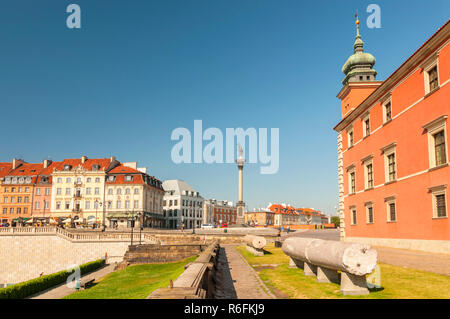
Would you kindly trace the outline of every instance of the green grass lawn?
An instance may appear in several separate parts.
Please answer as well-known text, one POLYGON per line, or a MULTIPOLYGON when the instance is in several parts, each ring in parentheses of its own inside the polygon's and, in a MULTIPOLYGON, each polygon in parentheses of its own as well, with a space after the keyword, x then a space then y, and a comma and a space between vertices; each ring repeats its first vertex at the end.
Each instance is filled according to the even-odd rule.
POLYGON ((150 293, 159 288, 168 287, 170 279, 175 280, 184 270, 186 264, 195 260, 196 256, 177 262, 162 264, 146 264, 130 266, 122 270, 111 273, 106 276, 102 279, 97 284, 90 288, 76 292, 64 297, 64 299, 145 299, 150 293))
POLYGON ((318 283, 315 277, 304 276, 302 269, 288 267, 289 257, 284 254, 280 248, 276 248, 271 244, 264 249, 268 252, 263 256, 257 257, 247 251, 244 246, 237 247, 237 249, 258 273, 260 277, 271 290, 279 297, 301 299, 305 298, 312 299, 319 299, 328 298, 339 299, 344 298, 349 299, 353 298, 368 299, 405 298, 409 299, 420 298, 450 298, 450 277, 418 270, 384 264, 380 263, 381 277, 381 289, 371 290, 370 294, 365 296, 345 296, 339 293, 340 285, 331 283, 318 283))

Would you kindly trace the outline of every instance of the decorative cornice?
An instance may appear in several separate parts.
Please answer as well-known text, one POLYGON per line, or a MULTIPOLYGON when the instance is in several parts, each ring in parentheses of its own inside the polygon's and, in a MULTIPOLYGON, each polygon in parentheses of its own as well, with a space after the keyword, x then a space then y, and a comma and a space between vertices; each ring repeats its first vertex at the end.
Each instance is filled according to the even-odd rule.
POLYGON ((398 142, 393 142, 388 145, 381 148, 379 149, 383 152, 385 152, 385 151, 394 147, 396 147, 397 143, 398 142))
POLYGON ((447 115, 443 115, 438 118, 422 126, 425 130, 427 130, 436 125, 440 124, 440 123, 445 121, 448 117, 447 115))
POLYGON ((373 157, 373 154, 371 154, 365 157, 366 158, 361 159, 362 164, 363 163, 369 160, 373 159, 374 155, 373 157))

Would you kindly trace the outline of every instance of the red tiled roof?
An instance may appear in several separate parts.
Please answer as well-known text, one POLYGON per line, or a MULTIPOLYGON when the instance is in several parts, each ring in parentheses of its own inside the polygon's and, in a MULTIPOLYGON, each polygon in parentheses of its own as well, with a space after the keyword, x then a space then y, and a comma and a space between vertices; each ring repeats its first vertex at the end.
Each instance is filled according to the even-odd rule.
POLYGON ((161 181, 154 177, 140 171, 136 169, 120 164, 121 165, 117 166, 108 172, 108 175, 115 175, 116 177, 115 181, 113 182, 106 180, 107 185, 108 184, 143 184, 145 183, 144 176, 148 176, 151 179, 153 179, 159 182, 161 181), (125 175, 132 175, 134 180, 130 181, 125 181, 125 175))
POLYGON ((34 176, 40 174, 43 168, 43 164, 41 163, 36 164, 28 163, 23 163, 23 164, 19 166, 15 169, 11 171, 6 175, 11 176, 34 176))
POLYGON ((80 166, 88 170, 92 170, 92 168, 94 164, 98 164, 100 166, 100 170, 104 169, 106 170, 109 166, 111 162, 109 158, 95 159, 86 159, 84 163, 81 162, 83 161, 79 158, 77 159, 65 159, 61 162, 54 162, 57 163, 54 167, 58 170, 63 170, 65 165, 71 165, 73 169, 74 168, 80 166))
POLYGON ((2 178, 7 175, 12 168, 12 163, 8 163, 2 162, 0 164, 0 178, 2 178))
POLYGON ((119 173, 125 174, 129 174, 133 173, 138 174, 144 174, 140 171, 127 166, 125 166, 121 164, 121 165, 118 166, 114 168, 110 171, 107 173, 112 174, 121 174, 119 173))
POLYGON ((125 179, 125 175, 115 175, 115 181, 111 182, 111 181, 106 180, 106 184, 144 184, 144 180, 142 174, 144 173, 139 173, 141 174, 132 175, 133 177, 132 181, 126 181, 125 179))

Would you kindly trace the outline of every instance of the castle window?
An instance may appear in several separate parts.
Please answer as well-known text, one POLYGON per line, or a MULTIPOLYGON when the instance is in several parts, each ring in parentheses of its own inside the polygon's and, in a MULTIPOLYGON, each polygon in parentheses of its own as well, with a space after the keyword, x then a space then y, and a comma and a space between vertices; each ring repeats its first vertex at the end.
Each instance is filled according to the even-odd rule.
POLYGON ((448 217, 447 213, 446 202, 446 189, 447 185, 443 185, 439 186, 430 188, 431 194, 432 192, 433 210, 433 218, 446 218, 448 217))
POLYGON ((368 113, 366 113, 366 115, 361 118, 363 123, 363 136, 366 137, 370 135, 370 118, 368 113))
POLYGON ((444 130, 441 131, 433 135, 435 147, 435 158, 436 166, 442 165, 446 163, 447 162, 446 155, 445 139, 444 130))
POLYGON ((435 66, 430 70, 428 71, 429 83, 429 87, 430 91, 432 91, 437 88, 438 88, 438 77, 437 66, 435 66))
POLYGON ((384 123, 386 123, 392 120, 392 107, 391 100, 389 100, 383 105, 383 109, 384 123))
POLYGON ((371 164, 367 165, 367 174, 368 184, 368 188, 373 187, 373 166, 374 165, 371 164))
POLYGON ((374 218, 373 207, 372 203, 367 203, 366 206, 366 222, 369 224, 373 224, 374 222, 374 218))
POLYGON ((448 154, 447 155, 446 130, 446 122, 447 116, 445 115, 423 126, 424 129, 427 130, 428 136, 429 156, 429 160, 430 168, 438 167, 447 164, 448 154))
POLYGON ((352 129, 348 131, 348 147, 352 147, 354 144, 354 138, 353 129, 352 129))
POLYGON ((425 94, 428 94, 439 88, 438 62, 436 57, 433 61, 429 62, 427 62, 428 64, 423 70, 424 75, 425 87, 425 94))
POLYGON ((351 225, 356 225, 357 223, 357 212, 355 207, 351 207, 350 212, 351 210, 351 225))

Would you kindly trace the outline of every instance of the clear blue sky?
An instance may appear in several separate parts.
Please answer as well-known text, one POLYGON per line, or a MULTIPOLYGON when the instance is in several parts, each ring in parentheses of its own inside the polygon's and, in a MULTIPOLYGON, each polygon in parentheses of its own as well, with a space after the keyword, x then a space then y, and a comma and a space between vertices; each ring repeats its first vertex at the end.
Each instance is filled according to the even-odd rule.
POLYGON ((2 1, 0 9, 0 92, 1 118, 0 161, 9 161, 17 155, 32 163, 50 157, 55 160, 80 156, 103 157, 114 155, 121 161, 137 161, 159 179, 184 179, 206 197, 237 201, 237 168, 230 164, 173 164, 170 157, 172 130, 179 126, 193 129, 193 119, 203 119, 203 127, 244 127, 280 127, 280 169, 276 175, 259 175, 259 163, 245 167, 244 198, 250 208, 266 206, 269 201, 312 207, 333 214, 337 203, 337 150, 334 126, 340 119, 340 105, 336 95, 341 88, 341 67, 351 53, 355 34, 354 13, 357 8, 362 22, 361 31, 366 51, 377 57, 378 80, 384 80, 450 17, 450 1, 375 1, 381 8, 382 29, 368 29, 365 24, 367 7, 372 1, 227 0, 143 0, 139 1, 63 0, 2 1), (73 31, 66 27, 66 6, 72 2, 80 5, 82 12, 82 29, 73 31))

